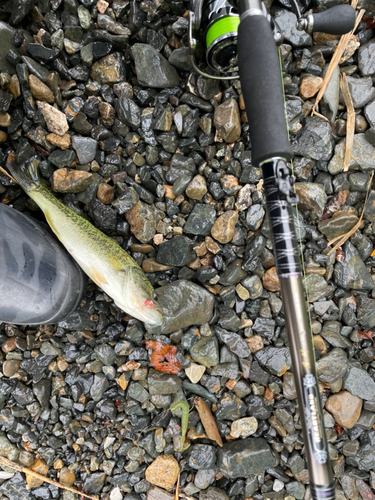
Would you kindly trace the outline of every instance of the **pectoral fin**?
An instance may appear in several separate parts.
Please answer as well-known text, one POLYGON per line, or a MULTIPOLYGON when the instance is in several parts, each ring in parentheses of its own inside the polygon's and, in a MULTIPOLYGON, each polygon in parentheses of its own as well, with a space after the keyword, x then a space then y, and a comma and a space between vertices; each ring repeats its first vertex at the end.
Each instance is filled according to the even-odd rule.
POLYGON ((101 288, 104 288, 102 287, 108 284, 108 283, 105 277, 96 269, 90 266, 90 267, 87 272, 87 273, 92 280, 101 288))

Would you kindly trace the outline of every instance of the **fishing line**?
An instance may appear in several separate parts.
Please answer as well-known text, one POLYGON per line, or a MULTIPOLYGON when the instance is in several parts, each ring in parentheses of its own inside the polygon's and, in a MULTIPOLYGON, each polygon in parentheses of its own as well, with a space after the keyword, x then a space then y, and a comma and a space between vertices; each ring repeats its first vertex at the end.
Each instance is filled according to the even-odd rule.
MULTIPOLYGON (((306 276, 302 242, 300 222, 299 217, 299 212, 297 204, 295 206, 296 211, 298 232, 299 236, 300 252, 302 268, 303 276, 303 280, 304 288, 306 296, 306 302, 309 324, 310 330, 310 334, 313 341, 312 327, 311 316, 309 304, 309 297, 306 282, 306 276)), ((282 64, 280 50, 278 47, 278 53, 280 66, 280 70, 282 78, 282 89, 284 102, 284 106, 286 125, 288 138, 290 141, 289 127, 286 108, 286 102, 284 85, 283 80, 282 64)), ((294 176, 294 170, 293 161, 291 158, 290 162, 292 175, 294 176)), ((315 355, 315 350, 313 349, 314 362, 316 362, 315 355)), ((294 193, 296 194, 295 183, 293 186, 294 193)))

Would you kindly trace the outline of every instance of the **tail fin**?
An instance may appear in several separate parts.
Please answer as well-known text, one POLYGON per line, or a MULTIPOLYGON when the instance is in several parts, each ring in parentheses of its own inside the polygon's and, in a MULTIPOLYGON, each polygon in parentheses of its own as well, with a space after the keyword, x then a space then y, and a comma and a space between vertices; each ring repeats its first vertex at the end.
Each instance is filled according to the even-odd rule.
POLYGON ((14 178, 24 190, 28 193, 42 186, 43 182, 40 176, 38 167, 41 162, 35 157, 27 161, 21 166, 17 165, 15 159, 15 155, 13 152, 8 155, 6 166, 9 171, 14 178))

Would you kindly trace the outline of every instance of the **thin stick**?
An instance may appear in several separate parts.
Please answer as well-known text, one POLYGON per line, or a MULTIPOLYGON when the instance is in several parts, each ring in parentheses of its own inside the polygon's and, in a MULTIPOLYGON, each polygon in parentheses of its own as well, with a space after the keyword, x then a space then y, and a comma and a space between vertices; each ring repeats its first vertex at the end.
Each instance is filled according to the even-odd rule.
MULTIPOLYGON (((351 37, 355 31, 363 16, 366 10, 362 9, 357 16, 355 26, 352 31, 342 36, 337 46, 326 73, 324 77, 323 84, 316 98, 311 114, 315 114, 315 110, 318 104, 322 98, 327 88, 333 74, 349 42, 351 37)), ((352 7, 356 10, 358 0, 352 0, 352 7)))
POLYGON ((179 500, 179 491, 180 479, 180 475, 179 473, 176 487, 175 496, 175 500, 179 500))
POLYGON ((347 110, 346 140, 345 149, 345 153, 343 167, 343 172, 348 172, 351 157, 351 153, 353 145, 355 128, 355 113, 353 104, 351 96, 349 90, 347 82, 346 74, 342 72, 340 86, 347 110))
POLYGON ((328 255, 332 254, 335 251, 341 246, 342 246, 345 241, 349 239, 349 238, 360 226, 361 225, 364 214, 371 185, 374 174, 374 170, 371 175, 371 177, 367 191, 364 206, 359 220, 356 224, 348 233, 344 235, 340 241, 329 251, 328 255))
POLYGON ((18 185, 18 182, 4 169, 0 166, 0 171, 11 179, 14 183, 18 185))
POLYGON ((99 496, 91 496, 77 490, 73 488, 66 486, 43 475, 33 471, 14 462, 4 457, 0 456, 0 464, 11 468, 19 472, 23 472, 24 473, 32 476, 57 487, 71 492, 93 500, 98 500, 99 496))

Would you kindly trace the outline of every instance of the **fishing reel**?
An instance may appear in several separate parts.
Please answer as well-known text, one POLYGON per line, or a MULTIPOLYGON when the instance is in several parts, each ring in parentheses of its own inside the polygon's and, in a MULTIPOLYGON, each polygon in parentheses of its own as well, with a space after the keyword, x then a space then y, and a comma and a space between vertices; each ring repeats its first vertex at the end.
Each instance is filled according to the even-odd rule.
MULTIPOLYGON (((238 11, 250 13, 250 15, 262 15, 269 21, 275 42, 278 46, 282 42, 282 36, 277 25, 268 13, 264 4, 261 0, 191 0, 188 22, 189 23, 188 38, 191 54, 192 63, 195 70, 204 76, 212 79, 227 80, 238 78, 237 34, 240 18, 238 11), (207 63, 214 73, 218 72, 220 76, 209 74, 199 69, 196 63, 196 50, 199 42, 204 47, 207 63)), ((310 34, 317 31, 332 34, 345 34, 353 28, 355 21, 355 11, 351 6, 346 4, 338 5, 323 12, 312 14, 312 11, 302 14, 297 0, 290 0, 291 8, 297 18, 297 30, 303 30, 310 34)), ((301 0, 304 10, 307 10, 309 0, 301 0)))
MULTIPOLYGON (((192 59, 192 63, 196 71, 204 76, 215 79, 232 79, 239 78, 238 71, 237 40, 237 32, 240 21, 240 17, 236 9, 232 3, 227 0, 191 0, 191 5, 189 13, 189 43, 192 59), (205 49, 206 59, 208 66, 215 72, 219 72, 220 76, 205 73, 197 67, 195 58, 197 45, 200 42, 205 49)), ((267 16, 267 12, 262 2, 263 15, 267 16)))

